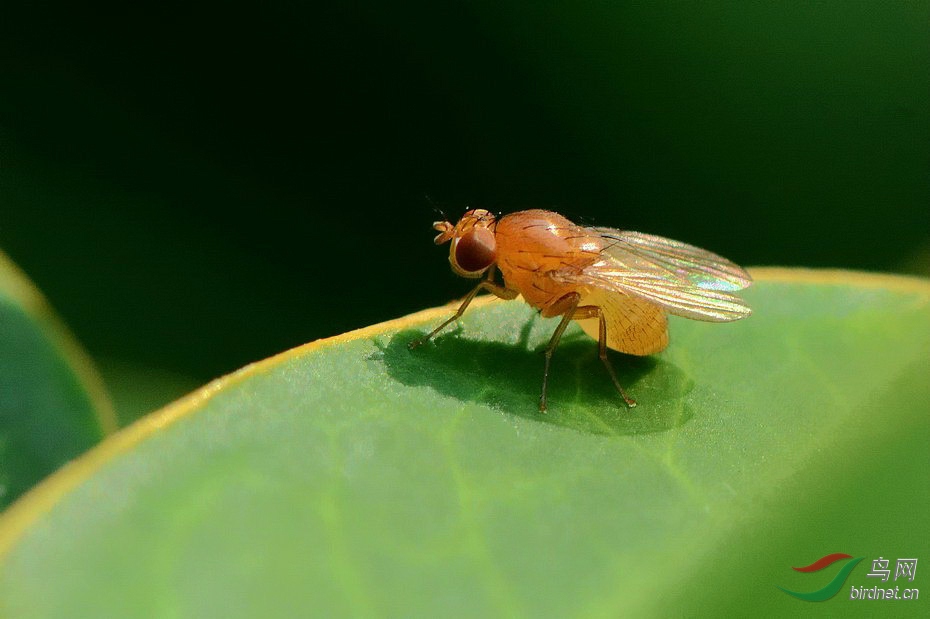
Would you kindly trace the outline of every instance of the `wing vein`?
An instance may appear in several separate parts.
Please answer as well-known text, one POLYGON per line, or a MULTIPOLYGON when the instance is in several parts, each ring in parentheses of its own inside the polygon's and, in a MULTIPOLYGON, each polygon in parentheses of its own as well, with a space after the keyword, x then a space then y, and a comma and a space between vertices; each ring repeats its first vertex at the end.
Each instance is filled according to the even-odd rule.
POLYGON ((699 320, 719 322, 737 320, 750 314, 751 310, 741 298, 729 293, 748 287, 752 281, 748 273, 737 265, 718 255, 691 245, 657 236, 608 228, 584 228, 593 236, 601 237, 602 245, 597 262, 579 270, 563 269, 549 274, 560 281, 575 283, 609 290, 643 299, 656 304, 673 314, 699 320))

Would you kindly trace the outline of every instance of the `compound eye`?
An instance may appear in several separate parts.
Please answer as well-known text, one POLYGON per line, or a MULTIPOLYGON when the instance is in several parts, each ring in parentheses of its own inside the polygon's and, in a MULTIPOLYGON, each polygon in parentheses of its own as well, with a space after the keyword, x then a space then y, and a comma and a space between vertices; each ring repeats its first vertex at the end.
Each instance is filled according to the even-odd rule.
POLYGON ((466 272, 473 273, 484 270, 494 263, 496 256, 496 240, 493 232, 483 227, 475 227, 459 239, 455 248, 455 261, 459 268, 466 272))

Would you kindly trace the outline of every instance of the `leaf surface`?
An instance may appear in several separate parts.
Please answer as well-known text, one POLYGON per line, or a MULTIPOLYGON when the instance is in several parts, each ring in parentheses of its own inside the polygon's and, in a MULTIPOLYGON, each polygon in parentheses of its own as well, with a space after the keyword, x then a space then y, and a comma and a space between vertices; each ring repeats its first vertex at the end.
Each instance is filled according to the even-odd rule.
MULTIPOLYGON (((542 369, 541 349, 555 325, 518 302, 479 302, 450 333, 413 352, 405 345, 449 314, 445 307, 300 347, 226 376, 118 434, 31 493, 0 518, 0 615, 12 617, 401 615, 638 616, 720 611, 794 613, 808 605, 778 590, 814 591, 834 575, 792 571, 836 551, 866 557, 846 584, 874 586, 864 575, 874 557, 930 556, 926 535, 930 382, 930 284, 924 280, 848 273, 762 269, 745 295, 755 313, 748 320, 720 325, 673 319, 670 349, 649 360, 612 355, 618 374, 640 406, 626 411, 596 357, 596 345, 574 325, 554 358, 548 415, 535 410, 542 369)), ((848 601, 848 589, 816 611, 848 615, 875 611, 848 601)))

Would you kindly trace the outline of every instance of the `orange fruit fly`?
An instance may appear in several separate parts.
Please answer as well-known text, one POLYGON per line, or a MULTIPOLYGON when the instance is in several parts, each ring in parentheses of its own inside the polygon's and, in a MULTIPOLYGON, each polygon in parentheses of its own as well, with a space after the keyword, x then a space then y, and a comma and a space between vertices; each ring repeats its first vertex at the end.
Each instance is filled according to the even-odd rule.
POLYGON ((562 317, 547 346, 539 410, 546 411, 550 360, 569 321, 576 320, 587 334, 599 341, 599 355, 613 383, 628 407, 637 405, 620 384, 607 357, 607 349, 643 357, 663 350, 668 344, 667 313, 708 322, 728 322, 748 317, 752 310, 732 292, 748 287, 752 282, 748 272, 723 257, 691 245, 653 235, 602 227, 580 227, 554 211, 528 210, 497 217, 487 210, 476 209, 466 212, 454 226, 448 221, 434 222, 436 244, 451 242, 449 258, 453 271, 463 277, 482 280, 465 298, 454 315, 423 337, 408 344, 411 349, 421 345, 459 318, 480 290, 485 290, 507 301, 520 295, 544 317, 562 317), (497 269, 502 273, 503 283, 494 281, 497 269))

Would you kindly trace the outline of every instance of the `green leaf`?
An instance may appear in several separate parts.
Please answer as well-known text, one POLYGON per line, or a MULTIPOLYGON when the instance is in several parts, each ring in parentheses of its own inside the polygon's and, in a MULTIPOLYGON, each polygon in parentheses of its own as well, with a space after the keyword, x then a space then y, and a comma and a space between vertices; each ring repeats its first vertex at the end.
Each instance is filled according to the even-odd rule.
POLYGON ((84 452, 116 428, 115 418, 100 381, 86 356, 37 290, 4 254, 0 251, 0 509, 66 462, 84 452))
MULTIPOLYGON (((13 506, 0 520, 0 615, 7 617, 223 617, 382 615, 419 616, 591 616, 802 612, 808 604, 779 590, 814 592, 833 580, 836 569, 804 574, 791 569, 837 551, 864 558, 837 596, 816 606, 817 613, 872 614, 877 602, 850 602, 849 586, 876 586, 865 574, 874 558, 930 557, 926 532, 930 382, 930 284, 924 280, 832 272, 757 270, 757 283, 746 294, 756 313, 748 320, 723 325, 674 320, 670 349, 650 360, 611 357, 639 407, 624 409, 597 359, 594 345, 575 326, 554 359, 548 415, 535 411, 543 361, 538 351, 554 326, 518 302, 479 302, 454 331, 413 352, 405 344, 452 311, 440 308, 299 348, 238 371, 120 432, 13 506)), ((919 602, 899 601, 895 612, 920 609, 919 602)))

